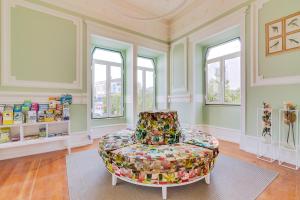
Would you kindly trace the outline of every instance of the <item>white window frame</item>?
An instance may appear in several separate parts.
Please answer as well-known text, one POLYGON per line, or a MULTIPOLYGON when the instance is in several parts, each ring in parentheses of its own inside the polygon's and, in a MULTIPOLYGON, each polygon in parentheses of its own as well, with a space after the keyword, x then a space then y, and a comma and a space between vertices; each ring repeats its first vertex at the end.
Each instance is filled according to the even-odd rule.
MULTIPOLYGON (((229 103, 225 102, 225 61, 231 59, 240 57, 241 59, 241 51, 235 53, 229 54, 215 58, 207 60, 206 59, 205 70, 205 77, 206 81, 205 82, 206 86, 206 90, 205 101, 206 105, 235 105, 240 106, 241 104, 241 102, 236 104, 232 103, 229 103), (220 82, 221 82, 220 101, 209 102, 208 99, 208 65, 212 63, 215 63, 218 62, 220 63, 220 74, 221 78, 220 82)), ((233 40, 226 42, 223 44, 233 41, 237 39, 233 39, 233 40)), ((217 44, 216 46, 209 47, 212 48, 218 46, 217 44)), ((241 85, 241 81, 240 83, 240 87, 242 90, 241 85)), ((240 63, 240 69, 241 67, 242 63, 241 65, 240 63)), ((206 58, 207 56, 208 54, 206 54, 206 58)), ((240 77, 242 77, 241 75, 240 73, 240 77)), ((240 95, 241 97, 241 92, 240 95)), ((208 49, 207 52, 208 53, 208 49)))
POLYGON ((137 71, 140 70, 142 70, 142 78, 143 82, 142 95, 142 108, 141 112, 146 111, 145 108, 145 103, 144 105, 145 100, 146 82, 146 72, 153 72, 153 93, 154 91, 153 99, 153 103, 154 107, 153 108, 155 111, 156 107, 156 63, 154 59, 155 58, 152 58, 141 56, 136 57, 139 58, 139 57, 152 60, 154 67, 153 69, 141 66, 137 66, 137 71))
POLYGON ((101 60, 92 58, 92 89, 91 116, 92 119, 96 119, 115 118, 124 117, 124 58, 121 51, 119 51, 108 49, 97 47, 96 47, 93 52, 97 49, 119 53, 122 59, 122 64, 118 63, 101 60), (93 110, 94 112, 94 95, 95 91, 94 86, 94 78, 95 64, 105 65, 106 67, 106 91, 107 109, 107 113, 105 116, 99 117, 94 117, 93 110), (112 115, 111 112, 110 95, 111 83, 115 81, 111 81, 111 67, 114 67, 112 66, 120 67, 121 69, 121 115, 112 115))

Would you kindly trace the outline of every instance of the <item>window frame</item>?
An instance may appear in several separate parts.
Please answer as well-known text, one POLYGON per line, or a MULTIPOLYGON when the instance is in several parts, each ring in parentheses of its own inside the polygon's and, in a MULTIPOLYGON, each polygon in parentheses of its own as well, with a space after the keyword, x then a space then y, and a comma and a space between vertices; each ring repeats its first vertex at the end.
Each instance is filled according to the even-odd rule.
POLYGON ((138 54, 137 59, 140 57, 141 58, 148 59, 152 60, 153 66, 154 66, 153 69, 137 65, 137 72, 138 74, 138 70, 142 70, 143 87, 142 90, 142 110, 140 112, 146 111, 145 108, 145 103, 144 105, 145 100, 145 96, 146 84, 146 72, 153 72, 153 94, 154 92, 153 101, 153 109, 154 111, 157 107, 156 100, 156 70, 157 66, 154 58, 152 57, 148 57, 139 55, 138 54))
MULTIPOLYGON (((205 96, 205 105, 222 105, 237 106, 241 106, 241 102, 242 104, 241 100, 240 103, 226 103, 225 100, 225 61, 231 59, 240 57, 241 60, 241 50, 238 52, 233 53, 218 57, 208 60, 206 59, 208 54, 209 48, 217 47, 217 46, 225 44, 231 42, 235 40, 239 40, 241 42, 240 38, 238 37, 220 44, 208 47, 206 51, 205 60, 205 87, 206 91, 205 96), (218 62, 220 63, 220 79, 221 77, 220 83, 221 81, 220 101, 209 102, 207 96, 208 98, 208 64, 214 63, 218 62)), ((240 88, 241 90, 242 82, 242 77, 240 73, 240 88)), ((242 96, 242 95, 240 92, 240 100, 242 96)), ((242 67, 240 62, 240 68, 242 67)))
POLYGON ((92 52, 91 56, 92 60, 92 64, 91 68, 92 72, 92 78, 91 76, 92 82, 91 80, 92 85, 91 90, 91 97, 92 95, 91 102, 91 119, 104 119, 123 118, 125 115, 125 108, 124 93, 125 89, 124 87, 125 75, 124 70, 125 62, 125 58, 122 52, 123 51, 118 50, 110 49, 109 48, 95 47, 92 52), (94 106, 93 101, 94 103, 94 78, 95 64, 105 65, 106 67, 106 91, 107 111, 107 115, 102 117, 94 117, 93 108, 94 106), (110 74, 112 66, 120 67, 121 69, 121 115, 111 115, 110 92, 112 80, 111 82, 111 74, 110 74), (93 58, 93 53, 98 49, 119 53, 122 59, 122 64, 118 63, 107 61, 96 59, 93 58))

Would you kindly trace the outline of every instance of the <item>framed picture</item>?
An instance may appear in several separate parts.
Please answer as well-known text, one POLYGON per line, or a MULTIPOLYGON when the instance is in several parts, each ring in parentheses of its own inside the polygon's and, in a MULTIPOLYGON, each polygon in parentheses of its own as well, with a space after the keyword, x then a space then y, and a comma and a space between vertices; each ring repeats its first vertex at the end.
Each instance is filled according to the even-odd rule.
POLYGON ((283 20, 281 19, 279 20, 278 20, 271 22, 267 24, 266 25, 266 30, 268 38, 271 39, 275 37, 281 36, 283 33, 283 20))
POLYGON ((287 16, 285 20, 285 26, 286 32, 287 34, 295 31, 300 31, 300 12, 297 12, 297 13, 287 16))
POLYGON ((281 37, 278 38, 269 40, 268 42, 267 40, 267 54, 272 54, 277 53, 283 51, 283 38, 281 37))
POLYGON ((299 32, 293 33, 286 36, 286 42, 285 40, 286 46, 286 50, 288 50, 300 48, 300 30, 299 32))
POLYGON ((265 25, 266 47, 266 56, 296 49, 300 49, 300 12, 299 12, 292 14, 274 21, 270 22, 265 25))

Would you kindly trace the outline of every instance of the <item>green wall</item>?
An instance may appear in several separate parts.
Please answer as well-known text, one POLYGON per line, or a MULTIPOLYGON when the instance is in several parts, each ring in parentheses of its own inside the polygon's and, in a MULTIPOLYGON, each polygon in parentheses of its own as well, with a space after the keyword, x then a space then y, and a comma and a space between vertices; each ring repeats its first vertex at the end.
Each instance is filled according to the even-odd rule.
MULTIPOLYGON (((274 134, 278 135, 278 109, 282 108, 284 101, 290 100, 299 105, 300 105, 300 96, 297 91, 299 90, 299 84, 264 86, 259 86, 251 87, 250 81, 251 75, 250 56, 250 3, 253 1, 248 1, 204 25, 199 27, 184 35, 184 37, 199 30, 225 16, 245 6, 249 6, 246 16, 246 106, 246 135, 256 135, 256 108, 261 106, 263 101, 267 101, 274 107, 275 111, 274 117, 275 121, 274 126, 274 134)), ((300 60, 300 50, 292 51, 272 56, 265 56, 265 31, 264 27, 266 23, 294 13, 300 10, 300 5, 299 0, 269 0, 259 12, 259 71, 265 78, 276 77, 281 77, 295 75, 300 75, 300 70, 299 66, 300 60)), ((171 103, 171 109, 178 110, 183 123, 205 124, 234 129, 240 129, 240 110, 239 106, 231 106, 205 105, 204 98, 200 99, 196 99, 195 103, 171 103)), ((196 91, 192 95, 201 97, 205 95, 205 86, 203 68, 202 70, 206 47, 214 45, 235 37, 239 35, 238 29, 221 34, 206 41, 201 42, 196 49, 197 57, 193 58, 191 46, 189 48, 188 60, 195 59, 197 67, 194 71, 193 66, 189 64, 189 76, 193 78, 196 73, 195 88, 192 87, 193 83, 191 78, 189 78, 189 92, 196 91)), ((177 37, 176 41, 181 39, 177 37)), ((176 79, 181 77, 179 75, 176 79)))
MULTIPOLYGON (((66 83, 72 83, 76 77, 76 33, 74 24, 67 20, 19 6, 17 6, 11 9, 11 70, 12 74, 17 80, 57 82, 66 83)), ((83 85, 83 89, 55 89, 22 87, 0 86, 0 91, 18 92, 67 93, 86 93, 86 67, 83 68, 82 81, 83 85)), ((71 129, 73 132, 86 131, 86 104, 71 105, 71 129)), ((85 53, 86 51, 85 39, 83 39, 83 67, 86 61, 85 53)), ((28 2, 40 3, 40 1, 29 0, 28 2)), ((83 32, 87 29, 85 26, 83 32)), ((0 48, 0 52, 4 50, 0 48)))
POLYGON ((70 21, 26 8, 17 6, 11 10, 11 67, 12 73, 18 80, 29 80, 44 81, 68 83, 72 83, 76 78, 76 72, 73 67, 76 66, 76 26, 70 21))
MULTIPOLYGON (((68 21, 41 13, 31 11, 20 7, 15 7, 12 13, 12 72, 19 80, 37 80, 58 81, 68 83, 72 82, 75 78, 74 55, 75 40, 74 35, 74 26, 68 21)), ((293 13, 300 10, 299 0, 271 0, 259 11, 259 67, 259 73, 265 77, 278 77, 292 75, 300 75, 300 51, 293 51, 268 57, 265 56, 264 24, 268 22, 293 13)), ((300 97, 298 93, 299 85, 264 86, 250 87, 250 80, 250 43, 250 15, 247 11, 246 32, 246 67, 247 71, 246 108, 246 131, 248 135, 252 135, 256 134, 256 108, 261 105, 263 101, 267 101, 271 103, 274 108, 281 108, 283 101, 290 100, 299 105, 300 105, 300 97)), ((175 103, 171 103, 171 109, 178 110, 183 123, 210 124, 208 125, 218 126, 235 129, 239 129, 240 125, 239 120, 239 106, 205 106, 203 98, 200 98, 193 104, 185 102, 175 103)), ((194 72, 189 62, 188 73, 188 77, 193 77, 194 73, 199 74, 200 78, 196 80, 197 88, 192 88, 193 83, 192 79, 188 79, 189 90, 196 92, 192 96, 204 96, 204 87, 203 58, 206 47, 218 43, 233 36, 232 32, 221 36, 217 36, 213 40, 204 42, 199 45, 197 50, 199 56, 196 60, 198 67, 194 72)), ((0 91, 66 93, 87 93, 86 78, 86 27, 84 24, 83 29, 83 75, 83 89, 79 90, 63 89, 47 89, 0 86, 0 91)), ((85 104, 80 105, 72 105, 71 113, 72 125, 72 131, 82 131, 86 130, 86 119, 87 113, 85 104)), ((103 22, 82 15, 49 5, 38 0, 26 0, 28 1, 79 17, 83 20, 92 20, 103 24, 103 22)), ((102 120, 92 121, 92 126, 104 125, 108 124, 125 122, 125 119, 113 119, 109 120, 102 120)), ((132 123, 131 115, 126 112, 126 123, 132 123)), ((131 65, 130 61, 132 53, 131 51, 127 56, 126 64, 131 65)), ((126 108, 132 111, 132 105, 126 102, 126 108)), ((127 77, 126 84, 131 84, 132 77, 127 77)), ((128 95, 133 93, 128 87, 126 91, 128 95)), ((240 7, 250 3, 251 1, 248 2, 240 7)), ((176 59, 181 59, 179 55, 176 59)), ((182 61, 177 61, 181 65, 182 61)), ((181 77, 180 73, 176 76, 181 77)), ((237 10, 237 7, 231 11, 237 10)), ((191 58, 192 54, 187 56, 191 58)))
POLYGON ((267 78, 271 77, 275 77, 290 76, 300 75, 299 65, 300 61, 299 51, 291 51, 283 53, 272 55, 274 56, 265 56, 265 24, 272 21, 276 20, 294 13, 299 12, 300 8, 300 4, 299 0, 285 0, 284 2, 279 0, 272 0, 265 5, 259 13, 259 65, 261 66, 259 69, 260 74, 267 78))
MULTIPOLYGON (((265 46, 264 38, 265 38, 264 24, 296 12, 300 10, 300 5, 299 0, 271 0, 270 2, 266 3, 259 13, 259 25, 260 29, 259 50, 259 73, 265 77, 281 77, 289 75, 300 75, 300 70, 299 66, 300 60, 300 51, 298 50, 272 56, 266 57, 264 52, 265 46)), ((246 102, 247 100, 246 113, 246 133, 249 135, 256 135, 256 111, 257 107, 261 106, 263 101, 269 102, 273 108, 277 109, 274 116, 276 121, 278 120, 278 109, 283 107, 283 102, 289 100, 294 102, 295 104, 300 105, 299 84, 271 86, 263 86, 251 87, 250 84, 250 53, 249 49, 250 45, 250 18, 248 14, 247 19, 247 28, 246 32, 247 40, 247 50, 246 54, 247 64, 247 95, 246 102)), ((273 131, 275 135, 278 135, 278 123, 274 123, 273 131)))
MULTIPOLYGON (((203 105, 203 124, 211 125, 212 126, 228 128, 233 129, 240 129, 240 123, 241 111, 240 106, 232 105, 206 105, 204 100, 203 105)), ((202 51, 201 58, 202 56, 202 64, 199 69, 203 71, 201 74, 202 76, 202 91, 205 96, 205 74, 204 70, 205 66, 205 57, 208 47, 217 45, 231 40, 240 37, 240 31, 239 27, 237 27, 217 35, 204 41, 199 44, 202 51)))
MULTIPOLYGON (((11 9, 11 71, 17 80, 58 82, 63 83, 72 83, 76 77, 76 27, 71 21, 20 6, 17 6, 11 9)), ((83 21, 82 40, 82 62, 83 68, 82 77, 83 89, 53 89, 33 87, 22 87, 0 86, 0 91, 20 92, 51 93, 87 93, 87 70, 90 66, 86 66, 87 60, 86 54, 87 50, 87 28, 84 22, 86 20, 93 21, 100 24, 150 39, 157 42, 167 43, 143 34, 123 28, 83 15, 61 8, 51 5, 40 0, 25 0, 28 2, 58 11, 62 13, 77 17, 83 21)), ((98 46, 119 49, 123 51, 125 56, 125 73, 126 79, 125 84, 126 92, 125 90, 125 116, 120 118, 104 119, 97 119, 91 120, 91 127, 114 124, 127 123, 134 123, 133 114, 133 106, 132 102, 126 100, 132 98, 133 92, 132 71, 133 51, 132 46, 124 43, 115 43, 111 40, 107 41, 97 38, 92 38, 92 46, 98 46)), ((87 104, 71 105, 71 130, 75 132, 87 130, 87 104)), ((167 58, 160 55, 157 59, 160 67, 165 67, 163 63, 167 58)), ((161 83, 161 76, 165 76, 166 70, 159 70, 159 80, 161 83)), ((158 94, 167 93, 166 89, 160 88, 158 94)))

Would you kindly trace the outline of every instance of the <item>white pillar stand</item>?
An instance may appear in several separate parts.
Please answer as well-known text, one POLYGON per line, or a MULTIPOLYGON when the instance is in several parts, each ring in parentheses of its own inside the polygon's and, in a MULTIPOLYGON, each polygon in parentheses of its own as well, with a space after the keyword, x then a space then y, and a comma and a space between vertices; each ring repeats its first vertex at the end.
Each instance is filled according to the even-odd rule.
POLYGON ((210 184, 210 173, 205 176, 205 180, 206 184, 210 184))
POLYGON ((167 198, 167 187, 166 186, 162 186, 162 196, 163 200, 166 200, 167 198))
POLYGON ((115 186, 116 186, 117 182, 117 176, 113 175, 112 176, 112 185, 115 186))

